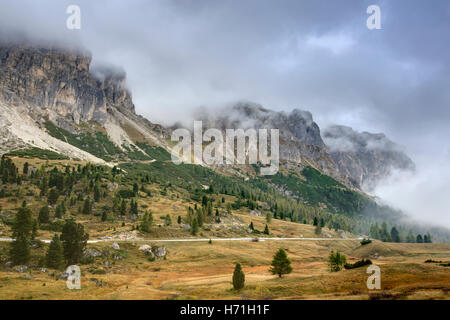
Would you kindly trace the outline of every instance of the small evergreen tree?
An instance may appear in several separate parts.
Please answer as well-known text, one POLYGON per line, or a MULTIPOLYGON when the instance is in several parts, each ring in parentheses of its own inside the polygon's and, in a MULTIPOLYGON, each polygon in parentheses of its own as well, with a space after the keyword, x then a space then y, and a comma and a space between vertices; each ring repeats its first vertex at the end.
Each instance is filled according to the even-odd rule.
POLYGON ((16 215, 12 228, 12 235, 15 240, 11 243, 10 254, 11 260, 14 265, 23 264, 28 264, 30 257, 30 241, 32 241, 34 220, 32 218, 31 212, 29 208, 25 207, 21 207, 16 215))
POLYGON ((251 222, 249 226, 249 229, 253 231, 254 229, 253 222, 251 222))
POLYGON ((72 220, 67 220, 62 230, 61 239, 63 245, 63 249, 64 255, 67 265, 77 264, 80 260, 87 243, 89 237, 87 233, 85 233, 83 225, 78 223, 71 219, 72 220))
POLYGON ((122 199, 121 205, 120 208, 120 213, 123 217, 126 213, 126 203, 125 199, 122 199))
POLYGON ((333 251, 332 250, 329 256, 328 263, 328 264, 332 272, 340 271, 342 268, 342 267, 346 262, 346 257, 338 251, 336 251, 336 253, 333 251))
POLYGON ((235 290, 239 290, 243 288, 244 288, 245 282, 245 275, 241 268, 241 264, 237 263, 234 270, 233 275, 232 282, 233 280, 233 287, 235 290))
POLYGON ((49 208, 48 206, 44 206, 39 210, 38 220, 40 224, 44 224, 49 222, 49 208))
POLYGON ((23 168, 23 174, 26 175, 27 175, 29 170, 29 166, 28 162, 25 162, 23 168))
POLYGON ((267 224, 265 225, 264 234, 269 235, 270 234, 269 229, 267 224))
POLYGON ((292 272, 292 268, 290 259, 288 258, 286 253, 284 249, 280 248, 276 253, 271 264, 272 267, 268 270, 273 274, 276 274, 281 278, 283 274, 288 274, 292 272))
POLYGON ((108 217, 107 212, 105 209, 102 213, 101 220, 103 222, 105 222, 106 221, 108 217))
POLYGON ((51 242, 46 255, 45 262, 46 266, 49 268, 60 270, 64 267, 64 258, 63 247, 61 242, 59 236, 55 234, 51 242))
POLYGON ((197 218, 193 218, 192 222, 191 223, 191 234, 195 236, 198 233, 199 227, 197 218))
POLYGON ((151 211, 147 211, 144 215, 140 226, 140 230, 147 233, 151 232, 151 230, 153 222, 153 216, 151 211))
POLYGON ((101 196, 100 189, 98 185, 98 183, 96 183, 94 187, 94 202, 99 202, 101 196))
POLYGON ((270 212, 267 212, 266 215, 266 222, 269 223, 271 222, 272 218, 272 216, 270 212))
POLYGON ((421 234, 418 234, 416 238, 416 242, 419 243, 423 243, 423 239, 421 234))
POLYGON ((318 221, 317 217, 314 217, 313 224, 313 226, 317 226, 318 225, 318 221))
POLYGON ((400 235, 397 229, 395 228, 397 227, 392 227, 391 232, 390 231, 391 238, 393 242, 401 242, 400 235))
POLYGON ((57 204, 56 203, 59 196, 59 193, 57 189, 56 188, 52 188, 49 193, 48 198, 48 203, 51 205, 57 204))
POLYGON ((181 224, 182 220, 181 216, 178 216, 177 221, 178 224, 181 224))
POLYGON ((92 208, 91 203, 89 195, 85 200, 83 206, 82 213, 85 214, 90 214, 92 212, 92 208))

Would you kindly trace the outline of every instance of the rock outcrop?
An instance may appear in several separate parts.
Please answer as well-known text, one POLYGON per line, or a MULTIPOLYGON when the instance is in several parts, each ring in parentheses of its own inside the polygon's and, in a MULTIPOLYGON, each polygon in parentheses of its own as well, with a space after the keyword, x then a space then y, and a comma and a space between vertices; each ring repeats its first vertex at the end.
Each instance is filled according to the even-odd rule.
POLYGON ((416 169, 413 161, 401 150, 399 146, 390 141, 384 134, 374 134, 366 132, 356 132, 352 128, 343 126, 332 126, 323 131, 323 137, 329 149, 331 158, 337 165, 340 172, 348 176, 353 184, 359 188, 369 191, 373 189, 383 178, 385 178, 394 170, 410 171, 416 169))

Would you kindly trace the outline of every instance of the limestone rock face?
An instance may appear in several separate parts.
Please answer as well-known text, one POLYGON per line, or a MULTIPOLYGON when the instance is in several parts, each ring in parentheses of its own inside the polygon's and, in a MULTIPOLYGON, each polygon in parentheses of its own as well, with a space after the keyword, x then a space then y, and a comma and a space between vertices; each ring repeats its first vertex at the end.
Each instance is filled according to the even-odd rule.
POLYGON ((66 51, 58 49, 39 48, 28 46, 0 46, 0 86, 15 93, 19 98, 34 105, 51 109, 64 118, 76 122, 94 120, 102 124, 106 123, 108 109, 112 106, 120 106, 134 113, 134 107, 130 94, 125 85, 125 73, 103 69, 97 70, 93 75, 90 71, 91 55, 86 53, 66 51))
POLYGON ((358 187, 370 191, 376 186, 378 182, 389 175, 393 169, 408 171, 413 171, 415 168, 413 161, 402 151, 400 147, 392 142, 383 134, 374 134, 366 132, 356 132, 352 128, 343 126, 333 126, 326 129, 323 134, 325 141, 329 148, 331 157, 338 167, 339 171, 349 176, 353 184, 358 187))

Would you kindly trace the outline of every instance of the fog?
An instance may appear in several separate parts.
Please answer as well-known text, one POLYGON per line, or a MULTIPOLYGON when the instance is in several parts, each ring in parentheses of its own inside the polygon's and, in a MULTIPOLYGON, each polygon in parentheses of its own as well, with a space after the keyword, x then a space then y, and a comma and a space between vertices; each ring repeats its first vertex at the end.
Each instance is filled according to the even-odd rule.
POLYGON ((375 1, 381 7, 382 30, 368 30, 366 26, 366 9, 373 1, 279 1, 141 0, 127 1, 111 0, 85 1, 39 0, 0 0, 0 37, 4 40, 23 40, 85 48, 93 53, 93 69, 100 70, 102 65, 114 65, 126 72, 129 86, 138 112, 153 121, 168 125, 178 121, 190 119, 199 106, 209 109, 221 107, 234 101, 245 100, 257 102, 270 109, 287 111, 297 108, 311 111, 316 121, 322 128, 332 124, 347 125, 359 131, 383 132, 392 140, 403 146, 418 166, 414 177, 393 177, 377 189, 376 194, 418 218, 437 220, 450 227, 448 203, 450 161, 450 89, 450 65, 448 33, 450 29, 450 4, 447 0, 433 1, 432 5, 420 0, 375 1), (66 29, 66 9, 69 4, 79 5, 81 10, 81 30, 66 29))

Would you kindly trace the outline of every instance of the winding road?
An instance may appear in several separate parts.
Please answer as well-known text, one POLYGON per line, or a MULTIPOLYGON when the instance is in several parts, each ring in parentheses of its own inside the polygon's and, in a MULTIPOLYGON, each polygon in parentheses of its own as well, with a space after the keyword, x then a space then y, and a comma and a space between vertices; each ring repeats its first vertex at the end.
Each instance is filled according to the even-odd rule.
MULTIPOLYGON (((248 241, 252 242, 273 241, 359 241, 363 239, 363 237, 355 238, 277 238, 273 237, 267 238, 248 238, 243 237, 244 238, 187 238, 165 239, 145 239, 129 240, 109 239, 105 239, 87 240, 88 243, 115 242, 180 242, 208 242, 209 240, 216 241, 248 241)), ((0 238, 0 242, 10 242, 15 240, 11 238, 0 238)), ((45 243, 50 243, 52 240, 44 239, 37 239, 45 243)))

